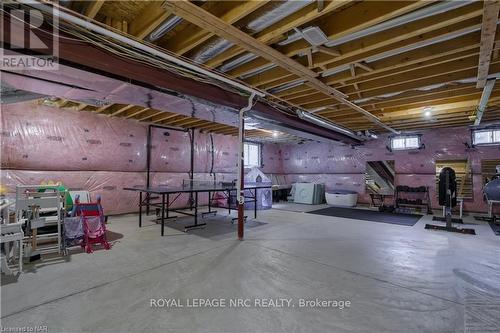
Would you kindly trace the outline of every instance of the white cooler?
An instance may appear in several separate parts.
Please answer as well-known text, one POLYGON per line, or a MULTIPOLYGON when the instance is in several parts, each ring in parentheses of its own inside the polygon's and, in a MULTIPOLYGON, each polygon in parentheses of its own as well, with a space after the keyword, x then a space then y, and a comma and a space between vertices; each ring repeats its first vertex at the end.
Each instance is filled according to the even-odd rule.
POLYGON ((344 190, 332 190, 334 191, 329 191, 325 193, 326 200, 327 204, 335 206, 352 207, 356 206, 357 203, 358 193, 354 191, 344 190))

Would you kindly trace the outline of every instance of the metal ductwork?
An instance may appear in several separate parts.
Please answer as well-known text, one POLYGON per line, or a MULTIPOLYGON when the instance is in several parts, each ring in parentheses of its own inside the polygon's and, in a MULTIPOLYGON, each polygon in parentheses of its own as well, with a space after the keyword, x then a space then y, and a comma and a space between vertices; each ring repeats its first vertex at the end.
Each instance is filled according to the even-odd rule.
POLYGON ((194 54, 192 58, 194 62, 202 64, 221 53, 227 50, 235 44, 225 39, 218 37, 216 37, 209 42, 202 48, 194 54))
MULTIPOLYGON (((265 13, 249 22, 245 27, 253 33, 257 33, 288 16, 305 7, 313 2, 313 0, 289 0, 287 1, 276 1, 272 2, 273 7, 265 13)), ((204 63, 212 58, 225 51, 234 44, 221 38, 207 44, 196 53, 193 57, 194 62, 204 63)), ((221 66, 221 71, 228 71, 235 67, 255 59, 245 55, 243 59, 237 58, 230 62, 236 62, 236 65, 229 63, 221 66), (226 65, 229 69, 225 68, 226 65)))
POLYGON ((396 18, 376 25, 334 40, 328 42, 323 45, 330 47, 336 46, 360 38, 406 24, 418 20, 450 11, 472 3, 475 1, 469 0, 460 1, 446 1, 433 5, 429 6, 396 18))
MULTIPOLYGON (((376 25, 351 34, 338 39, 327 42, 323 44, 328 47, 336 46, 350 41, 393 28, 411 22, 465 6, 473 2, 472 0, 466 0, 462 1, 447 1, 430 6, 424 8, 402 16, 376 25)), ((254 32, 258 32, 266 28, 287 16, 303 8, 313 1, 293 1, 291 0, 277 3, 274 8, 247 24, 247 28, 254 32)), ((439 42, 449 39, 456 38, 479 29, 468 29, 470 30, 459 31, 440 40, 435 40, 386 52, 366 59, 365 62, 369 63, 439 42)), ((255 59, 246 55, 233 60, 219 68, 223 71, 228 71, 238 66, 255 59)), ((300 31, 295 31, 285 40, 277 44, 280 45, 286 45, 298 40, 303 37, 300 31)), ((333 75, 349 69, 349 65, 345 65, 323 72, 322 76, 325 77, 333 75)), ((273 68, 273 67, 258 70, 254 73, 249 73, 240 78, 244 79, 273 68)))
MULTIPOLYGON (((449 82, 438 83, 430 85, 413 89, 389 93, 377 96, 369 97, 355 100, 352 102, 358 104, 367 102, 373 100, 377 100, 386 99, 411 91, 418 91, 425 92, 433 90, 450 85, 459 84, 468 84, 477 82, 477 77, 472 77, 468 78, 449 82)), ((488 75, 488 80, 495 80, 500 77, 500 73, 495 73, 488 75)))
POLYGON ((257 58, 258 58, 258 56, 252 53, 247 53, 234 59, 224 64, 217 69, 222 72, 227 72, 239 66, 257 58))
POLYGON ((156 41, 157 40, 172 30, 179 24, 184 20, 180 17, 174 15, 169 17, 157 28, 148 36, 148 40, 152 42, 156 41))
MULTIPOLYGON (((367 58, 363 61, 368 64, 390 57, 417 49, 463 36, 480 30, 482 28, 479 26, 473 26, 456 31, 425 41, 420 42, 388 51, 367 58)), ((323 72, 321 76, 323 77, 327 77, 344 71, 349 70, 349 64, 335 67, 323 72)), ((497 23, 500 23, 500 19, 497 23)))
MULTIPOLYGON (((49 94, 66 98, 86 100, 93 99, 160 109, 165 108, 167 104, 172 103, 184 106, 175 111, 180 114, 193 111, 187 102, 182 102, 182 96, 193 96, 206 101, 205 105, 215 104, 224 116, 217 120, 213 107, 199 107, 200 118, 218 122, 235 124, 226 115, 225 109, 237 110, 247 99, 239 93, 189 77, 185 77, 162 68, 155 68, 142 62, 132 62, 91 43, 75 43, 71 38, 60 38, 61 59, 69 65, 61 64, 60 70, 53 73, 49 71, 39 78, 34 72, 32 77, 11 74, 11 82, 16 82, 20 87, 36 87, 35 93, 49 94), (127 68, 127 81, 121 84, 115 79, 108 78, 113 84, 105 85, 105 76, 122 76, 124 68, 127 68), (101 83, 89 90, 90 78, 101 83), (145 83, 149 86, 153 86, 157 89, 146 89, 137 83, 145 83), (72 66, 68 64, 80 64, 86 70, 72 66), (81 75, 89 80, 77 79, 81 75), (117 84, 122 88, 115 90, 117 84), (175 94, 165 92, 175 91, 175 94)), ((339 131, 332 130, 301 119, 284 108, 259 99, 247 116, 255 115, 279 126, 287 126, 291 134, 303 137, 305 132, 327 141, 337 141, 349 144, 361 143, 361 138, 354 138, 339 131)), ((203 69, 163 53, 89 22, 69 16, 61 12, 61 18, 123 42, 164 59, 197 71, 201 75, 216 79, 242 91, 253 93, 259 96, 264 96, 261 92, 219 76, 215 73, 203 69)), ((50 40, 52 32, 38 28, 37 35, 43 41, 50 40)))
POLYGON ((271 94, 275 94, 282 91, 294 88, 303 84, 307 81, 303 79, 298 79, 284 84, 275 88, 269 90, 267 91, 271 94))
POLYGON ((295 30, 290 34, 288 35, 287 39, 277 43, 277 45, 282 46, 284 46, 290 44, 303 38, 302 34, 299 32, 295 30))
POLYGON ((273 63, 269 63, 269 64, 263 66, 259 68, 254 69, 254 70, 238 77, 241 79, 246 79, 255 75, 257 75, 264 72, 276 67, 277 67, 277 65, 273 63))
POLYGON ((342 133, 350 137, 357 139, 360 137, 355 134, 355 133, 348 129, 339 125, 335 124, 334 123, 323 118, 310 113, 299 110, 297 112, 298 117, 322 127, 338 132, 342 133))
POLYGON ((28 101, 34 100, 46 97, 47 96, 15 88, 2 81, 0 91, 0 104, 10 104, 28 101))
POLYGON ((261 31, 279 21, 285 17, 290 15, 310 4, 314 2, 314 0, 289 0, 287 1, 273 2, 273 8, 257 18, 248 23, 246 26, 248 29, 255 33, 261 31))

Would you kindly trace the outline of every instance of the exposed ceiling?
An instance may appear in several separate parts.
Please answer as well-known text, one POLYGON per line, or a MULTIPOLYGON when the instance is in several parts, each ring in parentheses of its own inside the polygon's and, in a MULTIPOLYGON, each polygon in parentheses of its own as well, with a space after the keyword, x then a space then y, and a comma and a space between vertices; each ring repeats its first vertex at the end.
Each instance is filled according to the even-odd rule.
MULTIPOLYGON (((119 117, 127 119, 133 119, 165 126, 176 127, 188 129, 195 128, 207 133, 214 133, 234 136, 238 135, 238 128, 236 127, 187 116, 139 106, 123 104, 93 105, 95 104, 50 97, 40 98, 34 102, 44 105, 69 110, 91 112, 97 114, 106 115, 110 117, 119 117)), ((294 135, 277 130, 271 130, 259 128, 254 124, 249 122, 245 132, 245 137, 251 141, 282 143, 302 143, 311 140, 294 135)))
MULTIPOLYGON (((381 129, 373 120, 334 96, 338 92, 388 126, 401 130, 472 124, 482 90, 478 81, 500 73, 497 39, 498 1, 457 2, 419 1, 260 1, 97 1, 91 2, 73 1, 69 7, 112 27, 152 42, 181 56, 190 58, 275 95, 278 102, 283 101, 299 106, 353 130, 381 129), (315 46, 303 38, 310 36, 316 39, 315 46)), ((489 104, 490 110, 485 111, 483 121, 499 119, 500 88, 497 84, 492 93, 489 104)))
MULTIPOLYGON (((498 21, 499 1, 353 1, 345 0, 325 1, 313 0, 273 1, 65 1, 64 5, 70 9, 137 39, 156 44, 160 48, 220 71, 251 86, 267 92, 269 100, 289 106, 296 106, 355 131, 373 130, 384 131, 388 129, 409 130, 474 124, 475 117, 486 82, 500 75, 498 21)), ((497 83, 493 88, 482 118, 483 122, 500 121, 500 87, 497 83)), ((117 116, 134 114, 132 118, 144 117, 154 111, 137 109, 133 106, 122 106, 126 110, 116 109, 117 116)), ((171 114, 174 125, 187 123, 197 127, 204 123, 171 114)), ((235 129, 227 129, 228 134, 234 133, 235 129)))

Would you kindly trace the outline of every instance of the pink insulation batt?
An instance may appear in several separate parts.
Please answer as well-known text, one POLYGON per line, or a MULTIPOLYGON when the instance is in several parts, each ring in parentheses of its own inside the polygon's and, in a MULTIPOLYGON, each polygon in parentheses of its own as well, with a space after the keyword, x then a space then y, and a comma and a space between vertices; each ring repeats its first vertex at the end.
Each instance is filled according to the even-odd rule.
POLYGON ((397 151, 391 152, 385 148, 389 143, 388 136, 381 136, 376 140, 369 141, 362 146, 352 147, 340 144, 310 143, 299 145, 281 145, 281 155, 283 162, 283 172, 290 181, 315 181, 325 183, 327 190, 340 189, 354 190, 360 194, 359 200, 368 204, 369 198, 365 190, 365 161, 390 160, 395 160, 396 178, 396 185, 421 186, 429 186, 431 194, 432 205, 435 209, 440 207, 437 201, 435 192, 436 188, 435 177, 436 171, 435 160, 457 160, 470 159, 473 176, 473 198, 464 200, 464 210, 486 212, 486 207, 482 195, 481 160, 486 159, 500 159, 500 150, 499 146, 479 147, 472 149, 467 149, 464 143, 470 143, 471 137, 469 128, 462 127, 422 131, 422 141, 425 145, 425 149, 409 151, 397 151))
MULTIPOLYGON (((101 194, 106 214, 132 212, 136 210, 138 194, 121 190, 125 186, 146 185, 146 156, 147 124, 131 120, 110 117, 89 112, 63 110, 26 102, 2 106, 1 128, 2 142, 1 152, 2 182, 12 193, 17 184, 38 184, 44 181, 61 181, 69 188, 89 190, 93 196, 101 194)), ((396 176, 396 185, 429 186, 434 208, 439 208, 435 195, 435 160, 470 159, 472 168, 474 198, 464 200, 465 210, 485 212, 486 208, 482 198, 481 159, 500 159, 500 147, 484 147, 467 150, 463 142, 470 142, 470 131, 465 127, 422 131, 425 150, 390 152, 385 148, 389 140, 385 135, 355 148, 337 143, 330 144, 313 142, 302 144, 266 144, 262 145, 264 173, 286 174, 288 181, 325 182, 327 190, 340 189, 354 190, 359 193, 361 202, 368 202, 369 198, 365 192, 365 161, 395 160, 396 176)), ((152 184, 164 184, 179 185, 189 177, 190 157, 190 133, 163 129, 152 129, 152 184)), ((195 130, 195 179, 213 179, 229 181, 236 179, 237 147, 237 137, 203 133, 195 130)), ((180 207, 187 205, 187 196, 179 199, 176 205, 180 207)), ((206 202, 207 197, 201 196, 201 201, 206 202)))
MULTIPOLYGON (((2 144, 1 149, 1 181, 12 195, 17 184, 37 184, 50 181, 61 181, 67 188, 89 190, 92 196, 101 195, 106 215, 136 211, 138 197, 137 193, 122 190, 123 187, 146 184, 146 146, 148 125, 137 121, 110 117, 87 112, 63 110, 27 102, 2 106, 1 123, 2 144)), ((181 185, 183 179, 189 179, 190 157, 190 133, 172 130, 152 129, 152 184, 181 185)), ((237 137, 215 134, 211 134, 214 145, 212 155, 211 135, 195 131, 194 162, 195 178, 231 181, 236 178, 237 144, 237 137)), ((264 156, 270 156, 271 160, 264 159, 264 172, 282 171, 279 156, 279 149, 277 145, 263 146, 264 156)), ((187 196, 178 199, 175 207, 184 207, 187 203, 187 196)), ((205 203, 207 198, 201 195, 200 200, 205 203)))

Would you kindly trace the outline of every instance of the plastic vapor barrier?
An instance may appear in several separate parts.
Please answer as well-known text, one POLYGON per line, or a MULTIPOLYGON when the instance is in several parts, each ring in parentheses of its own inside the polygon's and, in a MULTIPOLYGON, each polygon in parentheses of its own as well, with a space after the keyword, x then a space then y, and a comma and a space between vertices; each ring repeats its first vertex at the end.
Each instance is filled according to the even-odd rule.
MULTIPOLYGON (((134 211, 138 201, 138 193, 123 191, 123 187, 146 185, 146 151, 148 125, 134 120, 117 118, 80 111, 63 110, 30 103, 2 105, 1 124, 2 131, 1 164, 2 168, 1 183, 6 186, 11 196, 15 191, 15 186, 21 184, 40 184, 44 182, 62 182, 67 188, 74 189, 88 190, 92 196, 101 195, 106 214, 124 213, 134 211)), ((164 184, 179 187, 184 179, 189 179, 191 148, 191 132, 187 132, 153 127, 152 132, 151 163, 151 185, 164 184)), ((237 138, 224 135, 194 132, 194 179, 228 181, 236 180, 237 146, 237 138)), ((278 145, 263 145, 263 152, 271 159, 264 158, 264 170, 281 170, 278 145)), ((175 203, 174 207, 186 207, 189 196, 181 196, 175 203)), ((207 203, 208 197, 200 194, 200 202, 207 203)))

